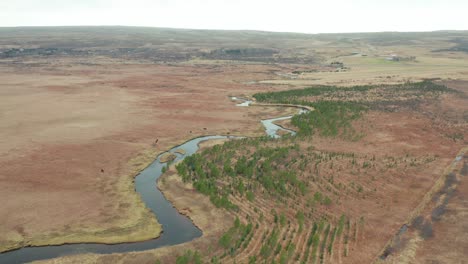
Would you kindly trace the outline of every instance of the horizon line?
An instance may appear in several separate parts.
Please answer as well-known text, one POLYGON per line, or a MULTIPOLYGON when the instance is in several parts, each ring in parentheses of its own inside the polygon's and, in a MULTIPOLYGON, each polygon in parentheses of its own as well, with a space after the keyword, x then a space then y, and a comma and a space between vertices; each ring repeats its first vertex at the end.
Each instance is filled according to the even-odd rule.
POLYGON ((55 26, 47 25, 22 25, 18 26, 0 26, 0 29, 30 28, 86 28, 111 27, 134 28, 144 28, 159 29, 182 30, 209 31, 222 31, 257 32, 271 33, 275 33, 302 34, 308 35, 331 34, 359 34, 386 33, 420 33, 443 32, 463 32, 468 31, 468 29, 448 29, 426 30, 414 30, 404 31, 394 30, 372 31, 364 31, 342 32, 327 32, 309 33, 305 32, 285 31, 276 31, 256 29, 226 29, 204 28, 195 28, 173 27, 144 26, 124 25, 53 25, 55 26))

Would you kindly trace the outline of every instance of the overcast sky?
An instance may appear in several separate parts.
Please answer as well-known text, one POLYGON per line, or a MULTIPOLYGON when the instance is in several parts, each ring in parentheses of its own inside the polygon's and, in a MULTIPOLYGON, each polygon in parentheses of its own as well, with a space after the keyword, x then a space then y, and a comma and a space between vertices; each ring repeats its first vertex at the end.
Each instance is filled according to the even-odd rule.
POLYGON ((452 29, 468 30, 468 0, 288 0, 282 1, 272 0, 114 0, 0 0, 0 26, 52 26, 75 25, 117 25, 209 29, 241 29, 311 33, 397 31, 426 31, 452 29))

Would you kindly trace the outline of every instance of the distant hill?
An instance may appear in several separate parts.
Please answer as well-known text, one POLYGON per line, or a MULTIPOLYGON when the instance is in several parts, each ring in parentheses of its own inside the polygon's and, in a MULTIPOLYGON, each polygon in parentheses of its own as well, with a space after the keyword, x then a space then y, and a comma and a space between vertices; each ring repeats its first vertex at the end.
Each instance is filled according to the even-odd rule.
POLYGON ((304 63, 311 64, 321 62, 330 55, 330 51, 323 48, 334 49, 332 53, 352 54, 372 46, 393 46, 397 45, 416 46, 427 46, 430 50, 439 51, 457 51, 468 52, 465 47, 468 42, 468 31, 402 32, 327 34, 278 33, 259 31, 239 31, 205 30, 137 27, 110 26, 97 27, 28 27, 0 28, 0 58, 36 55, 41 56, 66 55, 73 56, 95 55, 124 58, 143 59, 155 62, 175 62, 198 58, 205 59, 238 60, 268 63, 272 62, 287 63, 304 63))

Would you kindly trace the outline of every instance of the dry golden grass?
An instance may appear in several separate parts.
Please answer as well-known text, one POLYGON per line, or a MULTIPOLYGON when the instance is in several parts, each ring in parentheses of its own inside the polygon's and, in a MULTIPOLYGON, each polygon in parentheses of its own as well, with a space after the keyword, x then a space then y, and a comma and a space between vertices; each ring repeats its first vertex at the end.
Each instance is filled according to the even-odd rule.
POLYGON ((274 79, 260 81, 260 83, 265 84, 301 86, 324 84, 349 86, 356 85, 386 83, 400 83, 408 81, 418 81, 427 78, 456 79, 468 79, 468 55, 460 54, 457 58, 439 57, 441 55, 423 54, 417 57, 415 62, 399 62, 387 61, 385 56, 365 57, 357 57, 353 56, 338 58, 334 59, 342 61, 349 70, 341 72, 321 72, 305 73, 298 75, 295 79, 283 78, 278 77, 274 79))
MULTIPOLYGON (((425 194, 421 201, 411 212, 408 216, 405 222, 409 227, 416 217, 420 216, 424 210, 426 210, 428 205, 433 199, 434 195, 440 191, 443 188, 447 178, 450 173, 457 169, 458 161, 453 161, 443 172, 440 176, 435 182, 431 189, 425 194)), ((385 261, 378 259, 375 260, 375 263, 414 263, 415 258, 419 243, 424 239, 418 235, 414 235, 414 237, 410 238, 406 243, 401 251, 396 254, 385 261)), ((401 239, 394 236, 385 246, 379 255, 379 256, 383 254, 386 249, 391 245, 395 243, 395 239, 401 239)), ((463 154, 468 152, 468 147, 464 147, 458 152, 457 156, 463 156, 463 154)))
POLYGON ((177 149, 173 152, 178 153, 182 155, 185 155, 186 153, 187 152, 183 149, 179 148, 180 149, 177 149))
POLYGON ((163 153, 165 154, 161 155, 160 160, 161 163, 166 163, 174 160, 177 156, 175 154, 171 153, 163 153))

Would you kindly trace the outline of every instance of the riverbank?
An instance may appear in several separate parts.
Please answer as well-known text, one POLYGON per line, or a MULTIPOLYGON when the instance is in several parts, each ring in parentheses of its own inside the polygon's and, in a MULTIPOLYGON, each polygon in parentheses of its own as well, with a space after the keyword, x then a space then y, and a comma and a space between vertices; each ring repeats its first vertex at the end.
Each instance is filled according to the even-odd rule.
MULTIPOLYGON (((159 189, 178 212, 188 217, 195 226, 203 230, 203 236, 188 242, 181 244, 148 250, 143 252, 132 252, 109 254, 89 254, 69 255, 57 258, 38 261, 32 263, 42 264, 51 263, 57 264, 72 263, 88 264, 95 263, 114 263, 118 259, 120 263, 154 263, 155 259, 163 261, 169 256, 170 260, 175 255, 181 255, 187 250, 191 249, 204 248, 215 243, 221 234, 232 225, 234 215, 226 210, 216 208, 207 197, 199 193, 189 184, 184 184, 177 174, 173 163, 169 168, 155 183, 154 187, 159 189)), ((204 149, 216 145, 224 143, 227 139, 213 139, 200 142, 200 149, 204 149)))
MULTIPOLYGON (((135 192, 134 177, 152 162, 154 156, 157 150, 149 149, 140 153, 129 161, 127 165, 129 169, 128 176, 119 178, 115 185, 116 193, 119 193, 119 201, 116 205, 120 205, 120 201, 124 201, 126 208, 125 212, 117 217, 115 222, 110 226, 103 223, 101 227, 95 226, 83 226, 74 230, 68 230, 66 234, 61 234, 56 231, 43 232, 32 237, 18 237, 18 240, 0 244, 0 252, 6 252, 25 247, 31 247, 54 246, 68 244, 91 243, 114 244, 129 242, 139 242, 159 237, 162 231, 161 227, 154 215, 144 204, 139 194, 135 192)), ((9 236, 7 233, 4 238, 9 236)))
MULTIPOLYGON (((226 227, 229 226, 232 221, 225 221, 227 217, 232 218, 233 216, 228 213, 214 207, 209 200, 203 203, 205 206, 198 207, 190 202, 201 200, 199 199, 190 199, 182 202, 178 201, 176 197, 182 197, 188 192, 197 192, 190 186, 181 186, 180 183, 182 183, 180 179, 174 178, 177 176, 172 166, 166 173, 172 183, 167 186, 173 187, 164 193, 166 197, 179 212, 190 217, 194 224, 201 229, 210 231, 204 233, 203 237, 208 238, 213 237, 218 238, 221 231, 225 231, 226 227), (215 217, 220 215, 220 212, 223 219, 219 219, 219 221, 212 221, 215 217), (213 223, 217 223, 214 227, 213 223), (206 206, 210 207, 207 210, 206 206), (221 225, 218 223, 224 223, 221 225)), ((130 163, 136 171, 141 170, 147 166, 144 166, 153 152, 148 151, 134 158, 130 163)), ((226 139, 205 140, 200 144, 202 149, 223 143, 226 139)), ((164 178, 157 183, 160 190, 164 190, 163 184, 168 180, 164 178)), ((184 148, 184 145, 179 145, 179 144, 171 149, 171 152, 184 148)), ((207 198, 200 194, 196 193, 195 194, 200 196, 200 198, 207 198)), ((274 111, 279 111, 275 106, 274 111)), ((162 155, 165 153, 170 153, 168 152, 163 152, 162 155)), ((193 140, 187 141, 188 142, 194 141, 193 140)), ((250 136, 256 136, 255 134, 250 136)), ((158 156, 158 161, 160 157, 158 156)))
MULTIPOLYGON (((137 251, 171 245, 184 243, 199 236, 197 230, 186 229, 184 232, 194 233, 190 237, 180 240, 176 232, 182 232, 180 228, 184 229, 190 227, 184 224, 178 227, 172 225, 171 222, 175 220, 180 212, 174 210, 175 214, 164 211, 163 207, 159 206, 153 203, 162 204, 158 201, 164 200, 169 206, 174 207, 160 193, 160 197, 154 197, 147 192, 152 193, 152 188, 148 183, 155 182, 159 176, 150 176, 147 169, 151 169, 150 175, 160 175, 164 161, 164 157, 172 153, 178 153, 180 156, 180 150, 188 151, 187 155, 193 154, 198 148, 193 143, 215 138, 210 136, 211 137, 197 137, 188 141, 183 144, 179 144, 167 151, 163 151, 157 158, 155 162, 154 157, 157 150, 153 148, 140 153, 135 157, 131 159, 128 165, 133 171, 132 175, 142 175, 131 182, 136 188, 138 198, 143 198, 144 202, 144 210, 151 212, 162 217, 165 230, 168 234, 161 239, 152 239, 152 238, 140 240, 141 236, 137 240, 132 242, 145 241, 142 243, 130 244, 129 251, 133 248, 137 251), (159 164, 159 169, 154 170, 154 164, 159 164), (153 169, 148 168, 150 163, 153 169), (167 215, 174 215, 170 217, 167 215)), ((92 242, 88 242, 79 244, 72 243, 64 247, 57 246, 48 248, 46 247, 41 247, 31 250, 26 249, 9 253, 3 256, 2 260, 9 259, 17 262, 21 259, 24 261, 35 259, 35 251, 43 251, 49 258, 60 255, 73 254, 75 247, 81 248, 85 251, 99 253, 105 253, 126 252, 125 248, 115 251, 112 246, 115 240, 110 243, 96 242, 110 247, 104 247, 92 242)), ((261 115, 266 113, 273 114, 287 109, 283 107, 265 107, 261 108, 254 108, 256 113, 261 115)), ((157 236, 161 231, 161 226, 154 217, 154 215, 149 215, 142 218, 145 220, 155 220, 157 229, 157 236)), ((148 229, 146 223, 137 223, 135 227, 145 231, 145 235, 151 234, 148 229)), ((220 138, 216 140, 201 144, 205 147, 224 142, 226 139, 220 138)), ((276 136, 277 129, 271 129, 268 125, 264 124, 267 134, 271 136, 276 136)), ((248 129, 243 135, 247 134, 251 137, 257 136, 255 130, 248 129)), ((123 233, 117 230, 111 234, 115 234, 114 238, 124 237, 126 236, 118 236, 123 233)), ((131 192, 124 193, 125 189, 121 191, 125 194, 131 194, 131 192)), ((123 243, 128 241, 120 241, 116 243, 123 243)), ((184 210, 180 211, 185 214, 184 210)), ((121 230, 126 232, 126 229, 121 230)), ((63 243, 57 244, 62 245, 63 243)))
MULTIPOLYGON (((94 171, 87 174, 91 179, 83 186, 83 190, 93 189, 93 193, 75 200, 71 194, 68 199, 59 199, 64 202, 58 209, 70 207, 68 212, 79 206, 83 211, 80 216, 72 219, 70 225, 64 218, 74 213, 63 213, 61 209, 47 214, 57 216, 50 222, 54 224, 53 228, 43 227, 40 232, 32 232, 31 229, 21 228, 21 224, 16 224, 14 228, 5 229, 0 244, 0 252, 5 252, 28 246, 39 246, 58 245, 74 243, 99 243, 110 244, 143 241, 160 236, 161 228, 157 220, 141 201, 141 197, 135 193, 134 177, 152 162, 157 155, 176 145, 183 143, 189 138, 201 136, 205 133, 250 136, 258 136, 263 135, 264 131, 258 120, 267 116, 276 116, 280 114, 278 109, 269 107, 244 109, 232 105, 227 108, 246 113, 242 121, 238 122, 238 127, 222 122, 217 124, 214 128, 197 125, 196 129, 181 127, 176 129, 186 132, 181 132, 175 137, 159 137, 159 142, 155 144, 126 143, 121 141, 111 140, 90 144, 89 150, 93 150, 93 154, 77 155, 86 159, 69 157, 72 153, 76 153, 77 149, 72 149, 63 155, 63 150, 55 150, 54 153, 60 153, 64 160, 71 161, 79 160, 82 164, 93 158, 93 166, 81 165, 81 171, 94 171), (117 153, 123 153, 118 159, 110 158, 117 153), (104 159, 108 160, 104 166, 98 161, 104 159), (107 209, 93 212, 94 207, 107 209), (115 164, 125 159, 126 163, 119 165, 115 164), (114 151, 118 146, 119 152, 114 151), (116 231, 117 227, 122 229, 116 231), (107 197, 102 198, 101 194, 107 197)), ((60 170, 60 165, 54 169, 54 163, 39 163, 45 168, 38 173, 43 171, 60 170)), ((53 199, 57 192, 64 192, 69 189, 57 188, 48 193, 48 198, 53 199)), ((34 215, 35 223, 43 221, 39 215, 34 215)), ((74 183, 78 178, 68 180, 68 186, 74 183)), ((129 133, 129 135, 139 135, 142 131, 129 133)), ((147 133, 142 138, 155 137, 147 133)), ((71 166, 69 161, 66 166, 71 166)))
MULTIPOLYGON (((192 184, 184 183, 176 171, 174 164, 159 179, 157 183, 157 188, 159 188, 167 200, 182 214, 188 217, 193 223, 196 226, 203 231, 203 236, 199 239, 206 237, 210 237, 215 236, 221 233, 231 226, 235 218, 235 216, 230 212, 221 208, 216 208, 207 196, 202 194, 195 190, 192 184)), ((213 145, 222 144, 223 142, 215 142, 206 141, 213 145)))
POLYGON ((148 215, 138 195, 134 194, 133 177, 159 153, 188 139, 203 135, 262 135, 263 129, 255 116, 261 114, 262 109, 243 109, 231 104, 227 95, 231 93, 242 94, 262 91, 264 87, 254 87, 230 81, 247 78, 264 78, 274 66, 248 65, 233 69, 229 66, 221 66, 214 69, 210 66, 162 65, 96 60, 97 64, 87 65, 68 57, 65 61, 57 57, 53 72, 47 67, 23 67, 19 64, 1 66, 5 101, 0 110, 9 113, 3 121, 0 164, 0 198, 4 203, 0 210, 2 217, 0 228, 0 251, 4 251, 31 245, 44 245, 83 242, 111 243, 143 240, 158 236, 157 221, 145 222, 148 215), (117 227, 128 227, 128 232, 114 236, 117 227), (106 241, 92 235, 106 233, 106 241), (225 73, 228 69, 230 78, 226 80, 225 73), (131 235, 139 232, 143 235, 131 235), (129 165, 129 160, 136 164, 129 165))

